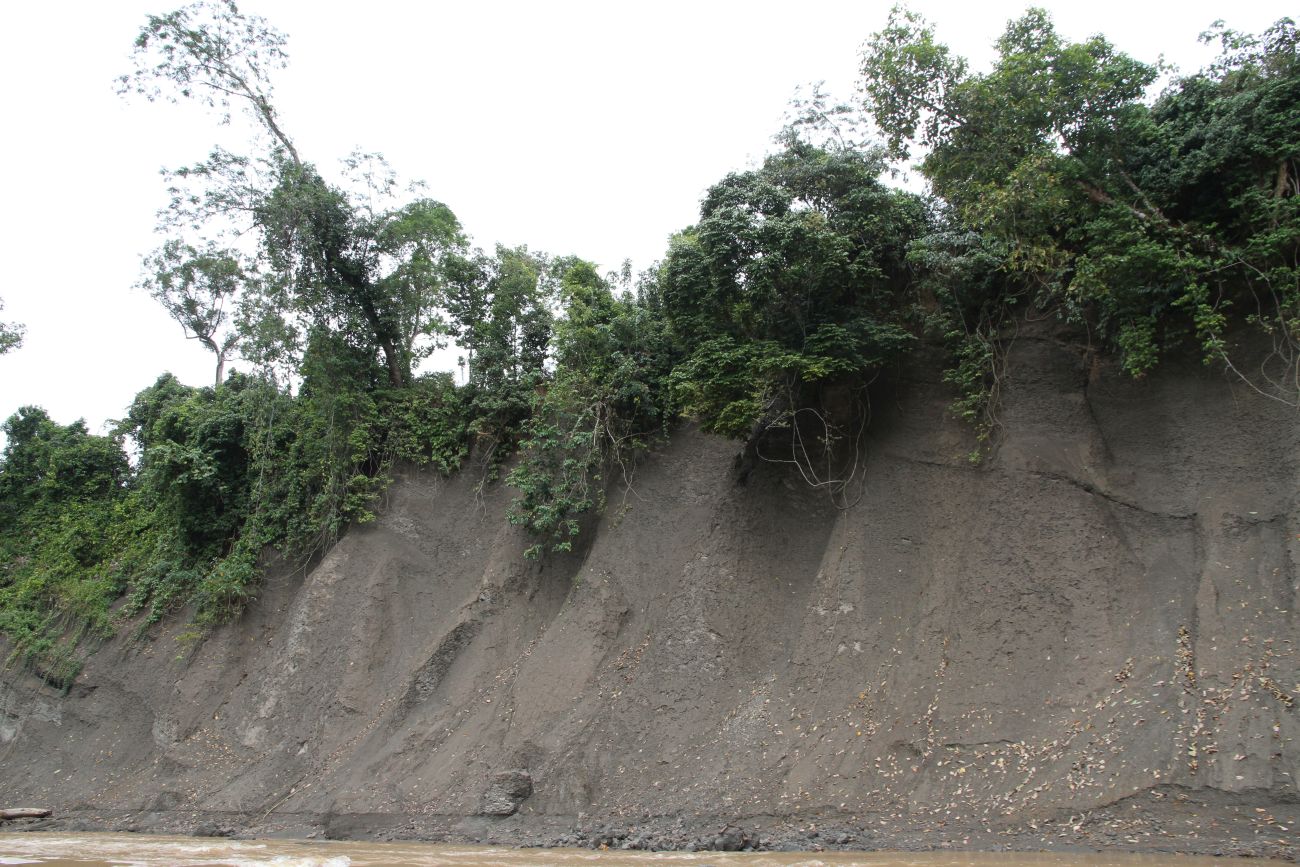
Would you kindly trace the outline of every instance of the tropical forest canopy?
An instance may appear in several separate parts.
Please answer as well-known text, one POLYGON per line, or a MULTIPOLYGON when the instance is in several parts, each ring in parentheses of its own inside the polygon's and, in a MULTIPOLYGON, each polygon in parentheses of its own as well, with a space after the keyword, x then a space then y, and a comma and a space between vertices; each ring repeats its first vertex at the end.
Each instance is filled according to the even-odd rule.
MULTIPOLYGON (((1118 51, 1101 36, 1072 43, 1037 9, 1006 25, 991 69, 978 72, 936 40, 932 25, 902 8, 863 47, 859 97, 841 105, 818 93, 802 104, 762 165, 722 178, 705 193, 697 222, 673 235, 661 261, 640 276, 521 246, 475 250, 450 206, 399 180, 379 154, 351 153, 334 174, 284 127, 274 104, 273 75, 286 64, 286 36, 225 0, 213 0, 147 19, 134 46, 134 67, 118 81, 123 95, 203 104, 223 123, 242 113, 256 132, 242 151, 217 148, 197 162, 165 172, 167 199, 140 283, 213 358, 213 385, 194 388, 165 373, 141 391, 105 437, 26 406, 7 420, 0 469, 0 626, 14 654, 57 684, 75 677, 78 642, 189 604, 202 625, 238 614, 272 555, 298 563, 327 548, 349 524, 366 521, 397 464, 475 473, 480 484, 508 484, 518 492, 509 518, 533 536, 530 557, 569 550, 610 486, 627 480, 641 453, 684 420, 741 443, 740 479, 760 457, 794 464, 809 483, 846 497, 833 456, 866 422, 863 404, 870 383, 924 343, 945 350, 954 411, 982 444, 994 433, 1002 349, 1013 322, 1029 310, 1087 328, 1093 342, 1139 378, 1172 353, 1195 353, 1273 399, 1300 402, 1300 62, 1295 24, 1284 19, 1259 36, 1216 27, 1204 36, 1222 48, 1217 63, 1148 97, 1162 70, 1118 51), (420 361, 454 340, 465 374, 420 373, 420 361), (1232 348, 1242 334, 1274 349, 1264 367, 1242 368, 1232 348), (929 188, 923 196, 890 185, 891 169, 915 161, 929 188)), ((0 324, 0 353, 18 347, 22 328, 0 324)))

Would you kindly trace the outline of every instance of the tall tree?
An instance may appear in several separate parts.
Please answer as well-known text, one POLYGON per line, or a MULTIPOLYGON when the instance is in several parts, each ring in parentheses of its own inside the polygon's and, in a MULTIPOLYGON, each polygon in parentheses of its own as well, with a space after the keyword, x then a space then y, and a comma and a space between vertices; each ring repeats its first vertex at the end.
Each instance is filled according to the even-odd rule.
POLYGON ((456 216, 443 204, 426 198, 398 205, 389 186, 357 196, 325 181, 311 164, 298 167, 281 160, 278 182, 258 197, 253 207, 254 223, 262 238, 262 253, 271 271, 279 277, 273 289, 278 309, 295 313, 304 331, 321 328, 334 329, 357 345, 368 344, 382 355, 391 386, 408 384, 414 362, 431 350, 445 328, 440 313, 450 269, 466 253, 467 242, 456 216), (377 198, 388 198, 387 207, 376 208, 370 203, 377 198))
POLYGON ((201 250, 173 238, 146 260, 146 275, 141 284, 181 326, 186 337, 197 340, 214 355, 216 360, 215 385, 222 385, 225 362, 238 340, 238 333, 230 327, 229 306, 250 278, 237 252, 208 245, 201 250))
POLYGON ((281 146, 294 165, 302 164, 295 146, 281 126, 272 99, 271 73, 287 66, 286 36, 260 17, 241 15, 234 0, 202 0, 160 16, 149 15, 135 42, 135 70, 118 78, 119 93, 137 93, 151 100, 164 99, 173 102, 189 98, 218 111, 222 124, 231 122, 232 103, 241 106, 281 146))
POLYGON ((171 202, 161 216, 161 227, 173 236, 168 243, 184 249, 187 237, 233 234, 253 239, 267 278, 257 285, 259 297, 241 303, 248 355, 271 351, 265 336, 276 333, 281 353, 286 343, 304 347, 306 333, 324 328, 337 331, 354 345, 367 345, 383 358, 391 385, 409 383, 413 365, 436 342, 443 326, 438 312, 449 260, 464 253, 467 241, 449 208, 425 197, 402 203, 395 177, 378 155, 354 154, 344 161, 344 178, 352 188, 329 182, 315 165, 304 159, 282 123, 272 100, 271 74, 286 65, 285 37, 260 18, 243 15, 231 0, 196 3, 163 16, 150 16, 135 43, 135 70, 119 79, 120 91, 169 100, 192 99, 216 110, 222 123, 228 123, 237 105, 269 139, 270 146, 247 157, 217 147, 206 160, 171 172, 171 202), (270 317, 271 327, 257 321, 258 316, 270 317))

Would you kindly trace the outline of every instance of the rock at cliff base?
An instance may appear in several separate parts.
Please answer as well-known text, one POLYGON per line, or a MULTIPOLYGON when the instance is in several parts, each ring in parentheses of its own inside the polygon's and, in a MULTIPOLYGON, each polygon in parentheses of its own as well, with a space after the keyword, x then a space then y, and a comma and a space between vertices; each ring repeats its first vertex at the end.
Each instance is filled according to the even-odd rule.
POLYGON ((519 805, 533 793, 533 786, 531 776, 528 772, 519 769, 499 773, 494 776, 493 781, 483 796, 481 814, 506 817, 515 813, 519 805))

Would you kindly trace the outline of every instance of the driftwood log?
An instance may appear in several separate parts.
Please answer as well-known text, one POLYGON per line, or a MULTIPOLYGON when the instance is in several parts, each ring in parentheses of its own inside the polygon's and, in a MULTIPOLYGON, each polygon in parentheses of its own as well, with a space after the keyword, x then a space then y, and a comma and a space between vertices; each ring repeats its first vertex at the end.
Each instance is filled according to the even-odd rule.
POLYGON ((0 808, 0 820, 28 819, 33 818, 45 818, 52 815, 52 810, 43 808, 20 807, 18 808, 0 808))

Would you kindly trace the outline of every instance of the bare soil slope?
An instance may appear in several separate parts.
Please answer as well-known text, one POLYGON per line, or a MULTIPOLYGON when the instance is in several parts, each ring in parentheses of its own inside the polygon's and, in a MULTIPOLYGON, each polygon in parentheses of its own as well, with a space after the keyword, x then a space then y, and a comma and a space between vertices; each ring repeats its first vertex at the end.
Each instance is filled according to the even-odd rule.
POLYGON ((393 487, 380 519, 351 531, 310 574, 274 577, 241 621, 194 642, 180 623, 142 642, 119 641, 96 652, 67 696, 15 671, 0 681, 0 786, 9 802, 55 807, 57 827, 377 836, 469 837, 501 841, 656 846, 1116 845, 1295 856, 1300 741, 1297 606, 1300 589, 1300 419, 1294 410, 1191 363, 1137 383, 1048 333, 1020 336, 1011 353, 1000 446, 982 467, 968 462, 969 432, 944 414, 951 394, 925 375, 899 381, 877 405, 866 443, 865 498, 842 512, 785 466, 762 463, 743 486, 734 483, 735 444, 683 430, 638 470, 632 490, 614 492, 584 551, 537 566, 521 557, 528 541, 504 521, 509 490, 476 491, 475 478, 408 474, 393 487))

